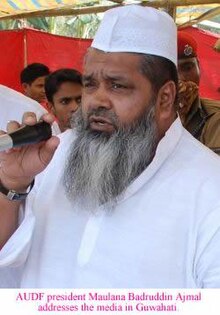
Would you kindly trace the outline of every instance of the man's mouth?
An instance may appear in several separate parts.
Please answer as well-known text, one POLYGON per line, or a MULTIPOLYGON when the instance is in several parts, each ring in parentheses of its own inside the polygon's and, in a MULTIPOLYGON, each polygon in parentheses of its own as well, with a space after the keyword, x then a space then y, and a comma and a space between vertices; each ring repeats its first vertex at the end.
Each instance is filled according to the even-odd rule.
POLYGON ((111 121, 103 117, 99 116, 91 116, 89 119, 89 124, 91 129, 94 130, 106 132, 113 132, 115 129, 115 127, 111 121))

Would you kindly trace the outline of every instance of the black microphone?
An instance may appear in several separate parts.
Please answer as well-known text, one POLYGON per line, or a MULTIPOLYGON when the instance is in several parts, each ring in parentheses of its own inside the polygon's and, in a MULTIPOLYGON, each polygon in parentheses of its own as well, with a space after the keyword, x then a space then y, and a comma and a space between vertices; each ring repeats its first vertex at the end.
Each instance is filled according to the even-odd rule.
POLYGON ((48 123, 44 121, 43 121, 31 126, 27 125, 22 127, 11 133, 2 135, 0 137, 0 151, 4 151, 13 148, 22 146, 36 143, 49 139, 52 135, 51 125, 48 123))

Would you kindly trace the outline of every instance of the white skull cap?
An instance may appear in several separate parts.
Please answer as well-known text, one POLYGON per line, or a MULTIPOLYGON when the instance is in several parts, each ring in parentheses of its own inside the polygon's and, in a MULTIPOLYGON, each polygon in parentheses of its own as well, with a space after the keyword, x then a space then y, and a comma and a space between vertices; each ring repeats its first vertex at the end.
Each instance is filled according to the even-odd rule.
POLYGON ((106 12, 95 36, 91 46, 97 49, 107 52, 130 52, 148 54, 165 57, 170 60, 177 66, 177 29, 175 23, 171 17, 166 13, 150 7, 145 7, 137 5, 128 5, 111 9, 106 12))

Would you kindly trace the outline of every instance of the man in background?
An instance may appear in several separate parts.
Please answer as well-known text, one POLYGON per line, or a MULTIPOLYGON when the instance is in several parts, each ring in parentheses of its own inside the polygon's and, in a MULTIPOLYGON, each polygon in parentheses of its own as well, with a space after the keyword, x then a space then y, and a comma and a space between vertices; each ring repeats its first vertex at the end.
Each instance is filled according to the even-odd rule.
POLYGON ((194 38, 189 33, 182 31, 178 31, 178 74, 180 82, 179 83, 179 113, 184 126, 191 134, 205 145, 220 155, 220 101, 217 101, 209 99, 203 99, 199 97, 200 69, 197 53, 197 44, 194 38))
POLYGON ((45 81, 46 77, 50 74, 49 68, 45 65, 40 63, 32 63, 27 66, 27 67, 23 69, 20 75, 20 80, 24 93, 26 96, 31 98, 45 106, 44 102, 46 101, 45 88, 45 81))
POLYGON ((73 113, 77 110, 81 103, 82 85, 82 77, 80 73, 76 70, 66 68, 68 69, 60 69, 52 73, 46 78, 45 83, 45 90, 48 103, 48 107, 53 114, 57 117, 58 122, 61 132, 62 132, 71 127, 70 123, 73 113))

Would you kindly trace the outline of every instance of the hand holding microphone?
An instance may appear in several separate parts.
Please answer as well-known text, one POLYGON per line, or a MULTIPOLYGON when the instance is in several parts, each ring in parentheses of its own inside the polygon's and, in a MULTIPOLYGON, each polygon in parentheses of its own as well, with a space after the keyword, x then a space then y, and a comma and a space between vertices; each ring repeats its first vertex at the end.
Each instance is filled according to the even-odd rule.
POLYGON ((9 123, 7 127, 8 133, 0 135, 0 161, 0 181, 6 188, 21 191, 26 189, 30 184, 35 176, 44 170, 52 158, 59 143, 59 138, 52 136, 51 125, 55 118, 50 114, 46 114, 42 116, 42 121, 37 123, 36 115, 33 113, 24 113, 22 124, 25 126, 20 126, 17 122, 9 123))

